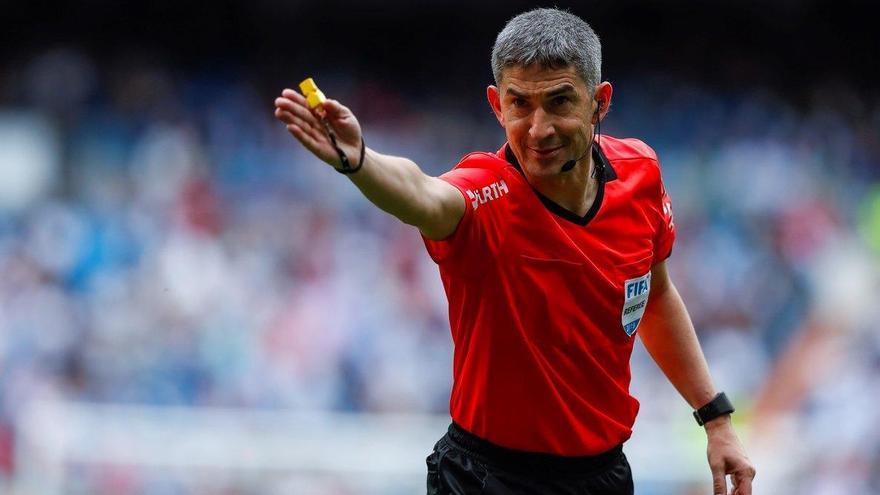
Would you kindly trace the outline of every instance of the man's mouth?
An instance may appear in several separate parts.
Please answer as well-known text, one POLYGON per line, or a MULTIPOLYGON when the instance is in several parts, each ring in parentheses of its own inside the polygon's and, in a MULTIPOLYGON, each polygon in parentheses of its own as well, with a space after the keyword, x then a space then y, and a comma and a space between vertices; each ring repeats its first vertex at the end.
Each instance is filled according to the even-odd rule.
POLYGON ((541 158, 548 158, 554 156, 556 153, 564 148, 564 146, 557 146, 559 147, 536 148, 528 147, 531 153, 533 153, 536 157, 541 158))

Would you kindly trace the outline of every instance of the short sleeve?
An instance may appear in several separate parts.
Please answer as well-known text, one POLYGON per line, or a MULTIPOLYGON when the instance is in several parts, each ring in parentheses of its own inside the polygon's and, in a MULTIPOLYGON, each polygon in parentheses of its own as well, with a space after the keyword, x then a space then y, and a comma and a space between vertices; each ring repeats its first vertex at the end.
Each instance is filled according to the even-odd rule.
POLYGON ((675 227, 671 200, 668 194, 661 178, 659 180, 659 192, 656 196, 656 206, 658 214, 658 223, 655 229, 654 244, 654 262, 655 264, 665 260, 670 256, 675 239, 675 227))
POLYGON ((457 188, 461 193, 465 201, 465 212, 456 229, 450 236, 441 240, 432 240, 422 236, 429 255, 437 264, 448 263, 459 260, 464 264, 466 260, 494 254, 500 244, 503 228, 505 203, 504 198, 509 192, 509 185, 496 171, 482 168, 457 168, 440 176, 441 179, 457 188))

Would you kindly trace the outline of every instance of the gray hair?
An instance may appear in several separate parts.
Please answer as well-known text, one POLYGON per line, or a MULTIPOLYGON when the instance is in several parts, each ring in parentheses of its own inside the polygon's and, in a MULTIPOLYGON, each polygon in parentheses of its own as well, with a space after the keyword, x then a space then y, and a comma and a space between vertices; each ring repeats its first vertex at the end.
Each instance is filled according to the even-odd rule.
POLYGON ((524 67, 537 63, 546 68, 573 67, 579 76, 584 80, 591 95, 601 80, 601 46, 598 36, 586 22, 572 13, 563 10, 542 8, 529 11, 512 18, 498 35, 492 50, 492 68, 496 85, 500 82, 503 69, 514 66, 524 67))

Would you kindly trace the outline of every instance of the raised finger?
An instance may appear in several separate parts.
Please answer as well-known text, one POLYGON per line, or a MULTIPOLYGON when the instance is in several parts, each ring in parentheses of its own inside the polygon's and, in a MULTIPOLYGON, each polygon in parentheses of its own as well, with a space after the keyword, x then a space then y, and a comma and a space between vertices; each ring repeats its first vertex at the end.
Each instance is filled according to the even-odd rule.
POLYGON ((310 113, 315 114, 319 117, 323 115, 323 105, 313 110, 309 105, 307 99, 300 93, 288 88, 287 88, 282 91, 282 97, 290 100, 304 109, 310 113))
POLYGON ((304 146, 313 153, 317 154, 320 148, 320 143, 315 140, 314 137, 299 126, 295 124, 287 124, 287 130, 304 146))
POLYGON ((312 112, 305 108, 300 106, 296 106, 293 111, 289 111, 292 117, 299 120, 310 127, 323 132, 325 128, 324 123, 315 116, 312 112))
POLYGON ((316 142, 323 142, 327 139, 323 128, 312 124, 294 115, 290 115, 290 123, 300 128, 305 132, 316 142))
POLYGON ((296 91, 288 88, 285 88, 282 93, 280 98, 286 99, 294 104, 299 106, 305 109, 310 111, 307 99, 303 95, 296 91))
POLYGON ((304 120, 317 127, 321 127, 318 116, 315 113, 315 111, 309 109, 306 104, 301 104, 297 102, 293 102, 284 98, 279 98, 278 104, 279 102, 283 108, 289 111, 294 115, 304 120))
POLYGON ((305 129, 313 129, 317 131, 323 131, 323 128, 316 122, 310 122, 298 117, 291 112, 280 107, 276 107, 275 114, 276 118, 277 118, 286 124, 290 124, 295 123, 305 129))
POLYGON ((281 96, 276 98, 274 102, 275 106, 282 109, 293 112, 298 108, 306 109, 305 108, 306 105, 302 102, 292 100, 289 98, 281 96))
POLYGON ((284 101, 290 102, 282 97, 275 101, 277 103, 275 114, 277 118, 288 124, 295 123, 305 130, 313 131, 317 134, 323 133, 323 125, 312 115, 306 111, 297 111, 289 105, 284 103, 284 101))
POLYGON ((308 104, 306 98, 298 92, 294 90, 289 88, 285 88, 282 92, 282 96, 291 100, 299 103, 304 105, 308 104))
POLYGON ((291 124, 292 122, 293 116, 290 112, 279 107, 276 107, 274 114, 276 118, 286 124, 291 124))

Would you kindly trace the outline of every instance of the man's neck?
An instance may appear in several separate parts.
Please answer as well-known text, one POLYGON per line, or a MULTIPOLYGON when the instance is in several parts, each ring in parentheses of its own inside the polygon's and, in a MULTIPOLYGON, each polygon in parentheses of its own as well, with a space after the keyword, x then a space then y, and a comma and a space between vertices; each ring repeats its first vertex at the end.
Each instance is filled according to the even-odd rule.
POLYGON ((595 164, 591 152, 584 157, 570 170, 565 172, 561 172, 550 177, 542 178, 526 177, 530 184, 539 192, 553 202, 579 216, 585 216, 595 200, 598 189, 598 181, 594 176, 595 164))

